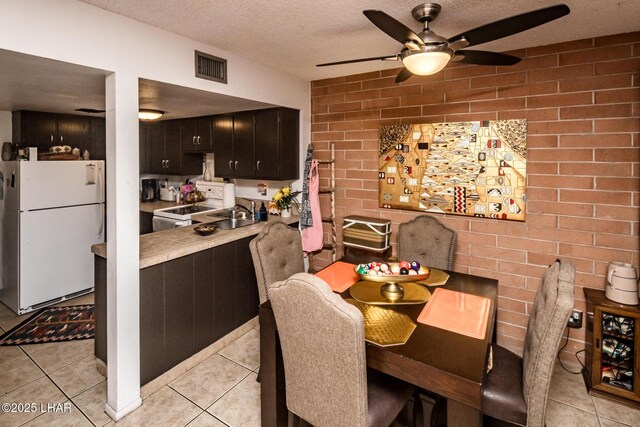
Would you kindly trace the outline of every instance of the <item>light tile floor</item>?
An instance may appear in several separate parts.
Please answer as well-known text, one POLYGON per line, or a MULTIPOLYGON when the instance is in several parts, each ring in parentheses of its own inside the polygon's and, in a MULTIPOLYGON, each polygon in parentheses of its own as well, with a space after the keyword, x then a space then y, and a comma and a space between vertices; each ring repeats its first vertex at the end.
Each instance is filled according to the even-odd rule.
MULTIPOLYGON (((143 405, 116 424, 104 412, 106 397, 106 380, 96 371, 93 354, 93 340, 89 340, 10 347, 0 347, 0 403, 36 403, 37 412, 6 413, 0 411, 0 427, 15 426, 135 426, 150 425, 188 427, 215 426, 247 427, 260 425, 259 385, 256 380, 259 363, 259 333, 257 329, 252 330, 144 400, 143 405), (63 404, 69 409, 64 412, 40 412, 41 404, 63 404)), ((607 427, 640 426, 640 411, 588 395, 581 376, 571 374, 556 366, 548 401, 546 427, 607 427)), ((0 332, 5 332, 29 315, 18 317, 0 303, 0 332)), ((92 302, 94 298, 90 295, 71 300, 65 304, 80 304, 92 302)))

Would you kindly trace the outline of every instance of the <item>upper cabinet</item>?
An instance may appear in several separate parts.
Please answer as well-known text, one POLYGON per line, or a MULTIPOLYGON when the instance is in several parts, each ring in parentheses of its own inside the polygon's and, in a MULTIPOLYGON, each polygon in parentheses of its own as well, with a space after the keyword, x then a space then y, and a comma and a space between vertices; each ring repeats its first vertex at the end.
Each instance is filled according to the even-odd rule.
POLYGON ((215 173, 217 177, 230 178, 284 180, 299 179, 299 111, 286 108, 268 109, 213 116, 213 150, 215 154, 215 173))
POLYGON ((82 153, 85 149, 90 151, 92 159, 104 160, 106 155, 104 127, 104 119, 85 116, 39 112, 22 110, 13 112, 12 119, 13 141, 24 146, 37 147, 39 152, 48 152, 50 147, 60 145, 67 145, 73 148, 79 148, 82 153))
POLYGON ((140 132, 139 149, 140 173, 147 174, 182 175, 202 175, 202 156, 198 154, 184 154, 181 148, 181 129, 179 120, 170 120, 157 122, 140 122, 139 128, 140 132))
POLYGON ((212 116, 207 116, 205 117, 201 117, 178 120, 180 127, 180 136, 181 148, 183 152, 207 153, 212 151, 212 116))

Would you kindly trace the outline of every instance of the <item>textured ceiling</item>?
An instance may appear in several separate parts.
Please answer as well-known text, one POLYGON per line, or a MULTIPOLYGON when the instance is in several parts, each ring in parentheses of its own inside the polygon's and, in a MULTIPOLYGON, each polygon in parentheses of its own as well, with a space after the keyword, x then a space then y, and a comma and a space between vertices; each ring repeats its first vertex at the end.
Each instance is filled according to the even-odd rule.
MULTIPOLYGON (((416 31, 421 31, 420 24, 411 17, 411 9, 420 3, 416 0, 255 0, 249 1, 227 0, 81 0, 87 3, 222 49, 308 80, 351 74, 400 66, 395 62, 375 62, 319 68, 314 64, 364 57, 390 55, 399 52, 401 46, 370 23, 361 12, 366 9, 380 9, 416 31)), ((564 0, 571 9, 570 15, 523 33, 477 47, 482 50, 506 51, 592 37, 636 31, 640 30, 638 0, 564 0)), ((470 29, 507 17, 540 8, 557 4, 558 0, 438 0, 442 7, 442 13, 431 26, 432 30, 446 38, 470 29)))

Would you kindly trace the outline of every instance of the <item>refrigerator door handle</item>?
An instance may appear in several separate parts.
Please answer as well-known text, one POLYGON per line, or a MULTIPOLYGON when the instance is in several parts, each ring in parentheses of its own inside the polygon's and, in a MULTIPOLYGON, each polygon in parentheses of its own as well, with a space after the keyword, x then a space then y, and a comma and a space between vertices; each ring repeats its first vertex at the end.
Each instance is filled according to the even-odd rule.
POLYGON ((98 240, 103 241, 104 221, 105 214, 104 209, 104 203, 101 203, 100 205, 99 216, 100 214, 99 223, 98 221, 99 225, 97 236, 98 240))
POLYGON ((14 170, 12 173, 10 184, 9 184, 11 188, 15 188, 15 182, 16 174, 14 170))

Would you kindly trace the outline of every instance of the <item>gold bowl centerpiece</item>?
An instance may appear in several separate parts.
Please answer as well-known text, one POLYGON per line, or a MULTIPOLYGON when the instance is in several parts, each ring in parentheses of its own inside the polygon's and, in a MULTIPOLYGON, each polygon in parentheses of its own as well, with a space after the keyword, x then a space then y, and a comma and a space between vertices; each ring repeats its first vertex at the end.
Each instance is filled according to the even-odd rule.
POLYGON ((427 267, 422 266, 417 262, 399 261, 401 262, 373 262, 366 264, 359 264, 354 268, 362 281, 379 284, 375 289, 365 284, 353 287, 351 293, 353 297, 362 302, 377 304, 408 304, 424 302, 429 299, 430 293, 425 287, 413 282, 419 282, 425 280, 429 277, 431 270, 427 267))

